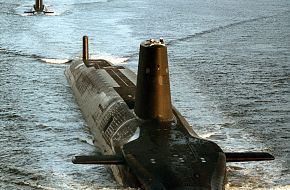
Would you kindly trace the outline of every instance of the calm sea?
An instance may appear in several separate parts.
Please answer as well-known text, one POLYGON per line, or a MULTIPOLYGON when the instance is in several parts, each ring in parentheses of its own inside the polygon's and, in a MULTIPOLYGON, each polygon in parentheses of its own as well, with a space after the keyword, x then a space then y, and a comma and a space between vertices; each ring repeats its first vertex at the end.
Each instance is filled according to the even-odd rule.
POLYGON ((73 165, 71 161, 72 155, 85 154, 97 154, 87 128, 64 76, 64 71, 70 61, 81 57, 82 35, 89 35, 91 56, 97 58, 106 58, 116 64, 123 64, 136 72, 140 42, 147 39, 163 37, 168 45, 172 97, 174 104, 192 125, 193 129, 202 137, 216 142, 226 151, 268 151, 276 157, 275 161, 254 163, 228 163, 228 181, 227 190, 240 189, 246 190, 255 189, 290 189, 290 0, 185 0, 179 1, 171 0, 44 0, 44 2, 55 14, 32 16, 23 13, 34 5, 34 0, 0 0, 0 164, 0 189, 42 189, 47 190, 94 189, 124 189, 117 184, 108 169, 102 166, 87 166, 73 165))

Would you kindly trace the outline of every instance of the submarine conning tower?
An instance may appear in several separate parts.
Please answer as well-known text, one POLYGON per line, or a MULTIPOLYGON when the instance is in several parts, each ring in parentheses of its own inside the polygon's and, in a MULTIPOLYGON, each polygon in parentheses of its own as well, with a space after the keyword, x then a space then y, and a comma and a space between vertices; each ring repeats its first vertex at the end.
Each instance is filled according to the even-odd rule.
POLYGON ((43 1, 41 0, 36 0, 35 3, 34 7, 35 11, 40 12, 42 12, 44 9, 43 1))
POLYGON ((140 45, 139 60, 137 80, 137 84, 135 96, 135 105, 134 110, 137 116, 142 119, 156 119, 160 121, 168 121, 172 120, 173 116, 172 110, 170 89, 169 74, 167 52, 167 47, 166 47, 163 39, 161 37, 160 41, 152 39, 144 41, 140 45))

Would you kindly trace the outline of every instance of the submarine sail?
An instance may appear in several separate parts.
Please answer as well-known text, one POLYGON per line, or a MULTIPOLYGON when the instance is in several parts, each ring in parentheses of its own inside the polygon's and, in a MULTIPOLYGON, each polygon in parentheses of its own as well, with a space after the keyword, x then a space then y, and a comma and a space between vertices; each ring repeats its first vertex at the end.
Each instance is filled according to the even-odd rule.
POLYGON ((42 0, 36 0, 35 3, 34 8, 36 12, 40 12, 44 11, 44 6, 42 0))
POLYGON ((136 114, 139 118, 146 119, 158 119, 164 121, 168 121, 172 120, 173 115, 172 111, 170 90, 169 73, 167 55, 167 49, 163 41, 159 42, 154 40, 149 40, 144 42, 140 46, 140 48, 137 81, 135 102, 135 106, 134 110, 136 114))

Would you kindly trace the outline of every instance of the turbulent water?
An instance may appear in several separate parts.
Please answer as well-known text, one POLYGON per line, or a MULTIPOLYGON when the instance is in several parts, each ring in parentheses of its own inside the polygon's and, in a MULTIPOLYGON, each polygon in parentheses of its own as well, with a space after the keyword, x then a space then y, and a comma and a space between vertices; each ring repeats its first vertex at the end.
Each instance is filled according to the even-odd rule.
POLYGON ((105 58, 117 64, 123 64, 135 71, 137 67, 139 43, 146 39, 163 37, 168 45, 172 97, 174 104, 192 125, 194 130, 202 137, 216 142, 226 151, 268 151, 276 157, 275 161, 254 163, 228 163, 228 183, 226 189, 290 189, 290 29, 290 0, 245 0, 241 1, 229 0, 186 0, 180 1, 166 0, 49 0, 43 1, 54 14, 33 16, 23 13, 34 5, 34 0, 0 0, 0 148, 0 189, 124 189, 117 184, 108 169, 102 166, 81 166, 71 164, 71 156, 79 154, 98 154, 92 143, 90 135, 64 76, 64 71, 70 60, 79 59, 81 54, 82 36, 86 34, 90 35, 90 44, 91 56, 97 58, 105 58))

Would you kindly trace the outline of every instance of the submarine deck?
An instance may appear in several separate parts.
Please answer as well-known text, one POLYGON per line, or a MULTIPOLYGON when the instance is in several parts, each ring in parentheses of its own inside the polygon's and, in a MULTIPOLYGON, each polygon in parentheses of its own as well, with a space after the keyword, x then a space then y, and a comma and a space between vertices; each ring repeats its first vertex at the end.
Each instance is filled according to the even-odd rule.
POLYGON ((214 143, 197 137, 193 137, 181 127, 179 122, 175 123, 159 123, 155 121, 149 121, 142 124, 140 128, 140 137, 134 141, 128 143, 123 146, 124 156, 130 168, 134 168, 134 172, 146 189, 174 189, 178 188, 185 189, 222 189, 222 187, 216 187, 220 184, 223 184, 224 178, 225 156, 221 149, 214 143), (208 176, 209 173, 213 173, 213 176, 208 176))
POLYGON ((109 62, 105 60, 101 59, 90 59, 89 61, 88 59, 88 64, 96 69, 102 69, 106 70, 106 71, 118 85, 118 86, 114 87, 114 89, 122 98, 126 103, 130 109, 134 109, 135 95, 136 85, 122 72, 120 71, 126 69, 122 66, 115 66, 113 65, 109 62))

